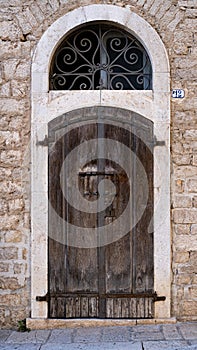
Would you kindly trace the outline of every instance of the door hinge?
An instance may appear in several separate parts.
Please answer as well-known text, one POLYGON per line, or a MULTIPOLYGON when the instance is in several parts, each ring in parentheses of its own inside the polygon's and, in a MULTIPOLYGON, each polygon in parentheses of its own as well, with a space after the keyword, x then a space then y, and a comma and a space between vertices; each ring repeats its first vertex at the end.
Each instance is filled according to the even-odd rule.
POLYGON ((44 138, 42 141, 38 141, 37 140, 36 145, 43 146, 48 146, 49 144, 49 140, 46 134, 44 138))
POLYGON ((36 301, 40 302, 44 301, 48 302, 49 300, 49 294, 47 293, 46 295, 42 296, 36 296, 36 301))
POLYGON ((155 292, 153 297, 153 301, 155 302, 160 301, 165 301, 166 299, 166 297, 164 296, 158 296, 156 292, 155 292))
POLYGON ((158 141, 156 136, 154 136, 153 146, 155 147, 158 146, 165 146, 166 142, 165 144, 165 141, 158 141))

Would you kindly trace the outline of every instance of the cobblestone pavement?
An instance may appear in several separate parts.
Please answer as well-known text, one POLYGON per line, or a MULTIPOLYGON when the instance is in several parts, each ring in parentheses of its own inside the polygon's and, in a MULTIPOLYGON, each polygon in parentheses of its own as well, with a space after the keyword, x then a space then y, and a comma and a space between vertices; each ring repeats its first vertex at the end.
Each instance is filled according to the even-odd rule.
POLYGON ((188 322, 186 323, 182 323, 159 325, 153 325, 121 326, 89 328, 74 328, 47 330, 34 330, 22 333, 21 332, 6 330, 0 330, 0 349, 3 350, 102 350, 174 350, 197 350, 197 322, 188 322))

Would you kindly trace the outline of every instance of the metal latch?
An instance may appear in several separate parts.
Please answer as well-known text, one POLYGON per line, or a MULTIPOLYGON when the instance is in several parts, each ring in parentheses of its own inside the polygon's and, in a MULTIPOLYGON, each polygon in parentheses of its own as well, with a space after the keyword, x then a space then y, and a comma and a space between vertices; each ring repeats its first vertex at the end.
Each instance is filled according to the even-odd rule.
POLYGON ((165 144, 165 141, 158 141, 156 136, 154 134, 154 138, 153 145, 154 147, 159 146, 165 146, 166 142, 165 144))
POLYGON ((156 292, 155 292, 153 296, 153 300, 154 302, 161 301, 165 301, 166 299, 166 297, 164 296, 158 296, 156 292))
POLYGON ((49 141, 47 135, 45 135, 45 137, 42 141, 38 141, 37 140, 36 145, 43 146, 48 146, 49 145, 49 141))
POLYGON ((48 302, 49 300, 49 294, 47 293, 46 295, 42 296, 36 296, 36 301, 40 302, 44 301, 48 302))

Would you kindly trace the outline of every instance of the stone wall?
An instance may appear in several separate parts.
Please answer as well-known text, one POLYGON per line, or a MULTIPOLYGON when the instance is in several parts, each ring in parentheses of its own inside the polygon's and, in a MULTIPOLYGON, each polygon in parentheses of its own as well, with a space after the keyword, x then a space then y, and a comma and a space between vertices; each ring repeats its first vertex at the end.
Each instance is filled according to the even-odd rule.
POLYGON ((0 129, 0 177, 1 181, 0 196, 1 245, 0 250, 0 285, 1 289, 0 310, 0 320, 3 327, 16 326, 17 321, 30 316, 30 177, 29 173, 30 161, 29 143, 30 139, 30 79, 31 59, 37 43, 45 30, 59 17, 77 7, 94 3, 107 4, 126 6, 149 22, 158 33, 163 41, 169 55, 171 70, 171 88, 184 88, 187 96, 182 100, 172 100, 171 146, 172 172, 171 190, 172 208, 172 315, 180 319, 194 319, 197 314, 197 278, 196 273, 197 245, 197 139, 195 110, 197 103, 195 99, 195 86, 197 29, 195 33, 195 24, 197 13, 194 0, 127 0, 123 1, 61 0, 9 0, 1 2, 0 13, 0 55, 1 59, 0 68, 0 102, 1 106, 0 129))

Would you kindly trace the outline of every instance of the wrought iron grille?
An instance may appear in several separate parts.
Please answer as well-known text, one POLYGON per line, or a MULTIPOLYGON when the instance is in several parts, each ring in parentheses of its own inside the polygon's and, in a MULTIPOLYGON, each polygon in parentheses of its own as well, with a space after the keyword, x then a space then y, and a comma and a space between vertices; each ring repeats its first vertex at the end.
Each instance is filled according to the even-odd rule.
POLYGON ((119 90, 148 90, 152 89, 152 72, 150 60, 145 49, 135 37, 123 30, 109 24, 97 23, 89 25, 83 26, 76 30, 67 37, 56 51, 52 63, 50 77, 50 90, 94 90, 98 89, 119 90))

